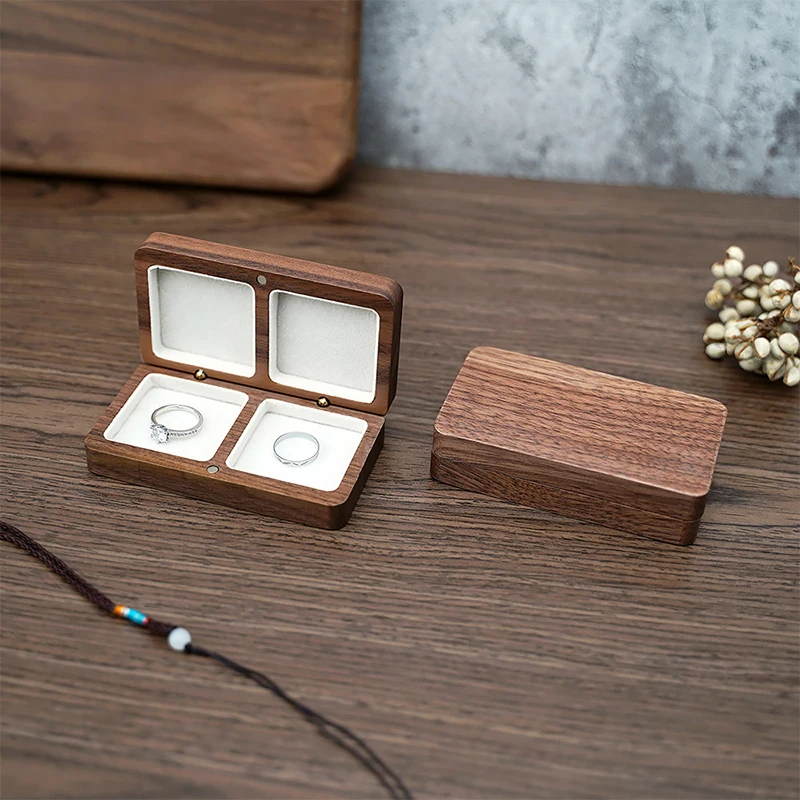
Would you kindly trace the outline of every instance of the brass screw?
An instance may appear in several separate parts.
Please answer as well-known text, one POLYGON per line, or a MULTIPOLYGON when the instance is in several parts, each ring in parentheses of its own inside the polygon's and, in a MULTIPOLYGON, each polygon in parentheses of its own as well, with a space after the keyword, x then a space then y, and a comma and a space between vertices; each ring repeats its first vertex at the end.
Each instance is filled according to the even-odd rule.
POLYGON ((330 403, 329 399, 323 396, 323 397, 318 398, 316 402, 319 407, 323 408, 327 408, 330 404, 330 403))
POLYGON ((206 379, 207 378, 207 374, 206 373, 203 369, 199 368, 194 372, 194 376, 196 379, 201 381, 206 379))
POLYGON ((257 276, 257 281, 259 285, 266 285, 267 281, 267 280, 266 276, 262 275, 257 276))

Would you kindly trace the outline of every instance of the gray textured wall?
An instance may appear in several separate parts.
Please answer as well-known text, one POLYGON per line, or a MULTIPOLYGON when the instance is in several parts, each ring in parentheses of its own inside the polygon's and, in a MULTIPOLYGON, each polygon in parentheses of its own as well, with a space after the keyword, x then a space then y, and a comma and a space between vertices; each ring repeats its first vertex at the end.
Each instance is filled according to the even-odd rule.
POLYGON ((362 87, 360 125, 360 158, 366 162, 401 167, 539 178, 671 186, 797 196, 800 180, 800 0, 481 0, 365 0, 362 48, 362 87))

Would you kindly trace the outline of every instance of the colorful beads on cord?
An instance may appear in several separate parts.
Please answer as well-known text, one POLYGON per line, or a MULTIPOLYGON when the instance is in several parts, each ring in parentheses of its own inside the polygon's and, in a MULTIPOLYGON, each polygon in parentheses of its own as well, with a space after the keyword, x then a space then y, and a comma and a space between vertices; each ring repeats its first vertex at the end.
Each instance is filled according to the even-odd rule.
POLYGON ((149 617, 138 610, 120 605, 116 605, 114 610, 114 614, 137 625, 143 626, 149 621, 149 617))

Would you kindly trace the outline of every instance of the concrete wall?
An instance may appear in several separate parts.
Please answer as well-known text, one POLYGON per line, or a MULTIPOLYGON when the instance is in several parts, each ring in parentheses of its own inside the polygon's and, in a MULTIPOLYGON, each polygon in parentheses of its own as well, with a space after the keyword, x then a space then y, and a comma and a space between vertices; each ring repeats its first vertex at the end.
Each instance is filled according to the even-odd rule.
POLYGON ((435 170, 564 180, 653 185, 797 196, 800 189, 800 0, 405 0, 364 0, 360 160, 370 163, 435 170))

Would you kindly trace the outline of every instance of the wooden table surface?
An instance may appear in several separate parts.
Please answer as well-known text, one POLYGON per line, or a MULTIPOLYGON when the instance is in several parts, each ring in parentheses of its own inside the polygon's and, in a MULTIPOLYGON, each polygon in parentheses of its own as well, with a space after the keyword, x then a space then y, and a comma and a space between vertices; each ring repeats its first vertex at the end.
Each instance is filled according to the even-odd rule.
MULTIPOLYGON (((708 315, 701 300, 711 281, 708 266, 733 242, 758 261, 798 254, 798 204, 792 200, 360 170, 342 189, 319 198, 5 176, 3 183, 3 516, 40 540, 115 599, 190 628, 196 641, 271 674, 296 695, 366 737, 422 798, 773 798, 798 796, 798 392, 705 358, 700 338, 708 315), (139 361, 132 252, 152 230, 164 230, 388 275, 403 284, 406 294, 398 396, 388 415, 386 445, 348 527, 328 533, 96 477, 86 470, 82 439, 139 361), (697 543, 689 549, 666 545, 440 485, 427 476, 433 419, 467 351, 478 344, 504 347, 714 397, 730 409, 715 481, 697 543)), ((31 558, 2 544, 2 795, 11 798, 380 798, 376 782, 265 691, 208 662, 177 655, 131 626, 106 619, 31 558)))

